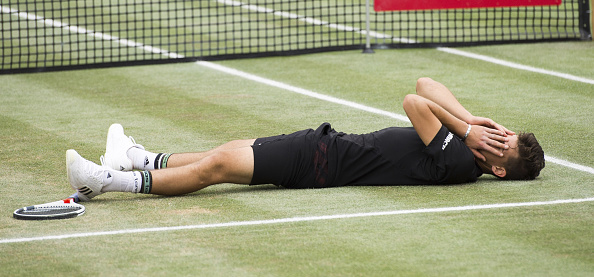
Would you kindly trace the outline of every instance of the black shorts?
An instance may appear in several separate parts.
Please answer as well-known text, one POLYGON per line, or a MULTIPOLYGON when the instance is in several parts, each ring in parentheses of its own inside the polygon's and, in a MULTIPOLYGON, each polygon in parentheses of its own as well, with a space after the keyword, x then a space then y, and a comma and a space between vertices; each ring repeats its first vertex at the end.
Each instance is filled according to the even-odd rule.
POLYGON ((256 139, 253 146, 254 158, 254 172, 250 185, 265 184, 272 184, 289 188, 312 188, 325 187, 328 182, 328 171, 327 148, 323 138, 329 131, 333 131, 328 123, 324 123, 317 130, 309 129, 298 131, 292 134, 275 136, 256 139))

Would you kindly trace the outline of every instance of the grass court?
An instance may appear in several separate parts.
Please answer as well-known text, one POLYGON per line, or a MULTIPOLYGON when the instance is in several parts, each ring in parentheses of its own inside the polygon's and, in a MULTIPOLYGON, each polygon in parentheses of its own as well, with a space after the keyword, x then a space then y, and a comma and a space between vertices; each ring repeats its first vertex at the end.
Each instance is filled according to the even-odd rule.
MULTIPOLYGON (((0 154, 0 227, 0 265, 3 276, 49 276, 64 273, 93 276, 145 275, 230 276, 590 276, 594 271, 592 230, 594 205, 593 151, 594 85, 513 68, 451 54, 437 49, 412 49, 404 50, 378 50, 374 55, 351 51, 284 57, 222 61, 215 64, 298 88, 404 116, 401 102, 405 95, 414 92, 416 78, 428 76, 447 85, 472 114, 490 117, 512 130, 534 132, 549 157, 583 167, 579 170, 548 160, 538 180, 525 182, 499 181, 485 175, 473 184, 446 186, 348 187, 312 190, 290 190, 268 185, 254 187, 224 184, 176 198, 118 193, 102 194, 86 204, 87 214, 74 219, 36 222, 13 220, 11 212, 20 207, 62 199, 72 193, 65 171, 65 150, 72 148, 96 163, 104 152, 107 129, 111 123, 122 123, 128 135, 153 152, 203 151, 233 139, 268 136, 317 126, 327 120, 339 131, 358 133, 372 131, 389 126, 411 126, 405 121, 297 93, 194 63, 7 75, 0 76, 0 139, 2 143, 0 154), (419 210, 512 203, 544 202, 569 199, 591 199, 584 202, 414 213, 419 210), (383 215, 374 212, 413 211, 383 215), (13 241, 20 238, 39 238, 31 241, 13 241), (70 237, 74 234, 89 234, 84 237, 70 237)), ((459 50, 594 80, 594 46, 591 41, 474 47, 459 50)))

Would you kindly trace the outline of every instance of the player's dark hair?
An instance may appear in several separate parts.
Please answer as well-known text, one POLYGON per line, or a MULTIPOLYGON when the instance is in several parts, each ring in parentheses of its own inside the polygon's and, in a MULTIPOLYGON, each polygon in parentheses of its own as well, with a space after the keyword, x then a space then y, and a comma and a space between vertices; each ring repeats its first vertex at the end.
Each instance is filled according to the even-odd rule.
POLYGON ((513 180, 532 180, 536 178, 545 165, 544 152, 535 137, 533 133, 520 133, 518 136, 518 157, 513 157, 509 159, 505 167, 506 169, 506 176, 502 179, 513 180))

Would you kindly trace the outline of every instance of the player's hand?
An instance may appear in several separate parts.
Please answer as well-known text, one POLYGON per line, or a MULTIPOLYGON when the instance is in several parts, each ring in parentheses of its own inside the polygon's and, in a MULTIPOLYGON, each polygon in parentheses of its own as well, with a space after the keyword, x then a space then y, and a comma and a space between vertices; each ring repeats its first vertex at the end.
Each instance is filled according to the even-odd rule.
POLYGON ((484 150, 498 156, 503 156, 502 149, 507 149, 510 147, 505 143, 509 140, 505 131, 500 130, 479 125, 472 125, 471 130, 464 142, 470 148, 473 153, 475 157, 483 161, 486 161, 486 158, 478 150, 484 150))
POLYGON ((512 131, 497 123, 491 119, 482 117, 473 116, 467 123, 473 125, 478 125, 498 130, 502 132, 503 132, 504 136, 511 135, 515 135, 515 132, 512 131))

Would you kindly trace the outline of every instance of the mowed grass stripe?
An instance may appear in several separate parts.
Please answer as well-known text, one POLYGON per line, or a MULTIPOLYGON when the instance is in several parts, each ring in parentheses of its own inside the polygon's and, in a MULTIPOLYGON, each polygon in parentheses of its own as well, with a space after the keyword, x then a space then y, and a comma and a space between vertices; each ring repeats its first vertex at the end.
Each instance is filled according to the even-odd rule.
POLYGON ((63 175, 54 173, 63 171, 64 167, 64 154, 62 151, 70 142, 54 133, 43 130, 24 122, 0 115, 0 140, 4 144, 0 153, 0 163, 3 168, 8 168, 17 169, 23 173, 36 176, 41 181, 35 186, 52 186, 65 180, 63 175))
MULTIPOLYGON (((6 88, 11 92, 4 96, 3 109, 5 115, 31 124, 42 130, 55 132, 70 140, 95 146, 95 153, 103 153, 107 129, 111 123, 118 122, 135 135, 140 137, 140 141, 152 145, 165 146, 167 136, 173 134, 198 144, 205 142, 212 144, 218 143, 207 135, 202 136, 196 129, 211 121, 231 121, 231 118, 241 117, 230 108, 214 107, 200 99, 182 95, 191 89, 187 88, 179 94, 173 80, 166 84, 154 85, 164 80, 159 79, 154 83, 150 83, 151 75, 141 76, 123 73, 127 69, 97 71, 96 78, 90 77, 86 71, 49 74, 9 76, 14 78, 10 83, 13 88, 6 88), (187 124, 187 126, 180 126, 179 122, 187 124), (134 132, 140 128, 143 133, 134 132), (92 85, 100 82, 102 86, 92 85), (190 127, 187 132, 184 127, 190 127), (59 84, 54 80, 60 80, 59 84), (152 139, 158 136, 158 140, 152 139)), ((158 74, 158 71, 148 69, 149 74, 158 74)), ((210 130, 213 134, 222 130, 210 130)), ((203 130, 209 130, 206 125, 203 130)))

